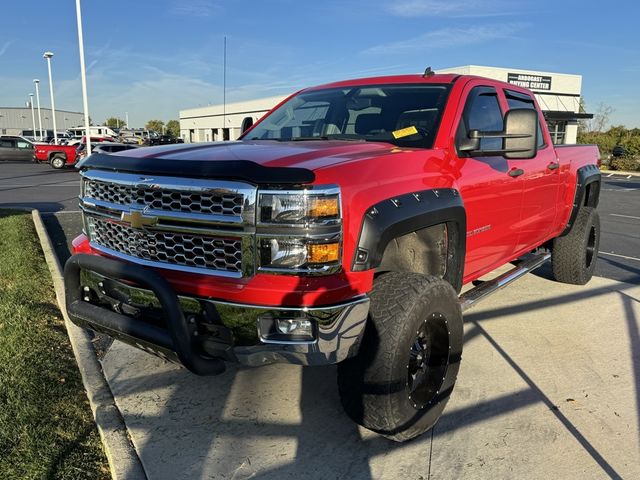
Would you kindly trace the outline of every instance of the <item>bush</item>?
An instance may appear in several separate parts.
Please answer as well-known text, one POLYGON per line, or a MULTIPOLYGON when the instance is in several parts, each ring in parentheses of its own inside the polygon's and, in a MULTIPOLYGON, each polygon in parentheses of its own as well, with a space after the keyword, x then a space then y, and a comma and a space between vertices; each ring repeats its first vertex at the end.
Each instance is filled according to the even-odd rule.
POLYGON ((611 159, 610 164, 612 170, 627 171, 640 171, 640 157, 625 156, 611 159))

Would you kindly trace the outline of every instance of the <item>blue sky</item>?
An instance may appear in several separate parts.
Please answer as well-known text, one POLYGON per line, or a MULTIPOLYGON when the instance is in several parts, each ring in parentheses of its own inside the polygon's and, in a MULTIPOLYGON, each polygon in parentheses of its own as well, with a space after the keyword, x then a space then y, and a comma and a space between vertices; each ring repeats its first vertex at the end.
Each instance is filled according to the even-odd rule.
MULTIPOLYGON (((110 1, 82 0, 90 114, 98 123, 111 115, 123 117, 128 110, 131 126, 141 126, 150 118, 177 119, 179 109, 222 103, 223 37, 227 36, 227 101, 235 101, 289 93, 301 87, 354 77, 421 72, 430 64, 434 69, 473 64, 583 74, 583 94, 589 111, 595 111, 601 102, 614 108, 610 123, 640 128, 640 23, 640 4, 632 1, 594 2, 583 1, 429 0, 333 0, 315 1, 295 0, 244 1, 200 0, 110 1)), ((41 54, 46 50, 54 51, 53 68, 57 108, 80 111, 82 107, 74 0, 22 0, 3 3, 0 36, 0 106, 22 106, 33 89, 32 78, 40 78, 42 105, 49 105, 46 63, 41 54)))

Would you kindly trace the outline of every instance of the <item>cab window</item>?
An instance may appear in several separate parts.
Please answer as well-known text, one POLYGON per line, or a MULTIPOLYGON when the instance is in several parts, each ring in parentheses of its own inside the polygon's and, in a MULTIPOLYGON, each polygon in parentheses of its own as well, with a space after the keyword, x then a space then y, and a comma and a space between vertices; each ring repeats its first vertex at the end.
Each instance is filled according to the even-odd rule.
MULTIPOLYGON (((531 109, 535 110, 535 105, 533 99, 528 95, 510 90, 505 90, 505 95, 510 109, 531 109)), ((540 122, 538 122, 537 142, 538 150, 546 146, 545 140, 540 122)))
MULTIPOLYGON (((474 88, 470 91, 456 136, 457 141, 467 138, 469 131, 474 130, 499 132, 503 130, 503 117, 495 88, 480 86, 474 88)), ((480 145, 480 149, 485 150, 502 150, 502 138, 482 138, 480 145)))

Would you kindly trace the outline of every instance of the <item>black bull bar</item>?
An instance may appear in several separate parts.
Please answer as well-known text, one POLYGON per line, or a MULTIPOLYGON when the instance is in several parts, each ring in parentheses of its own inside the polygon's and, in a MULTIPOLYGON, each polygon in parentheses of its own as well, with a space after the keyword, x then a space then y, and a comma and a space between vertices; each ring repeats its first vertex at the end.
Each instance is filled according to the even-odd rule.
POLYGON ((199 375, 214 375, 224 372, 225 364, 223 360, 205 356, 196 342, 185 318, 176 293, 165 279, 152 270, 136 265, 87 254, 77 254, 68 259, 64 268, 64 278, 67 314, 73 323, 84 328, 89 327, 140 346, 140 342, 146 343, 153 348, 173 352, 179 361, 190 371, 199 375), (167 328, 163 328, 85 301, 80 276, 82 270, 88 270, 103 276, 133 283, 142 288, 152 291, 160 302, 167 328))

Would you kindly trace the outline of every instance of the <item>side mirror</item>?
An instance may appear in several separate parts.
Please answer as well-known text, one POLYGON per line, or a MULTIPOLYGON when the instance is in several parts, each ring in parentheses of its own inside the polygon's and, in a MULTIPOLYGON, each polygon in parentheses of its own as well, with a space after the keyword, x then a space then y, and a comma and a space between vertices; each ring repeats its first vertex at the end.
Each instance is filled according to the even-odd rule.
POLYGON ((508 159, 529 159, 535 157, 537 153, 538 114, 536 110, 530 109, 511 109, 504 115, 504 130, 500 132, 487 132, 476 130, 471 130, 467 139, 463 139, 458 146, 459 151, 468 153, 470 157, 485 156, 503 156, 508 159), (499 150, 483 150, 479 147, 483 138, 503 138, 503 148, 499 150))
POLYGON ((529 159, 536 156, 538 140, 537 136, 538 130, 538 115, 536 110, 530 109, 513 109, 506 113, 504 121, 504 127, 505 133, 504 142, 505 158, 510 159, 529 159))
POLYGON ((242 122, 241 127, 241 134, 244 134, 248 129, 252 127, 254 122, 252 117, 245 117, 242 122))

